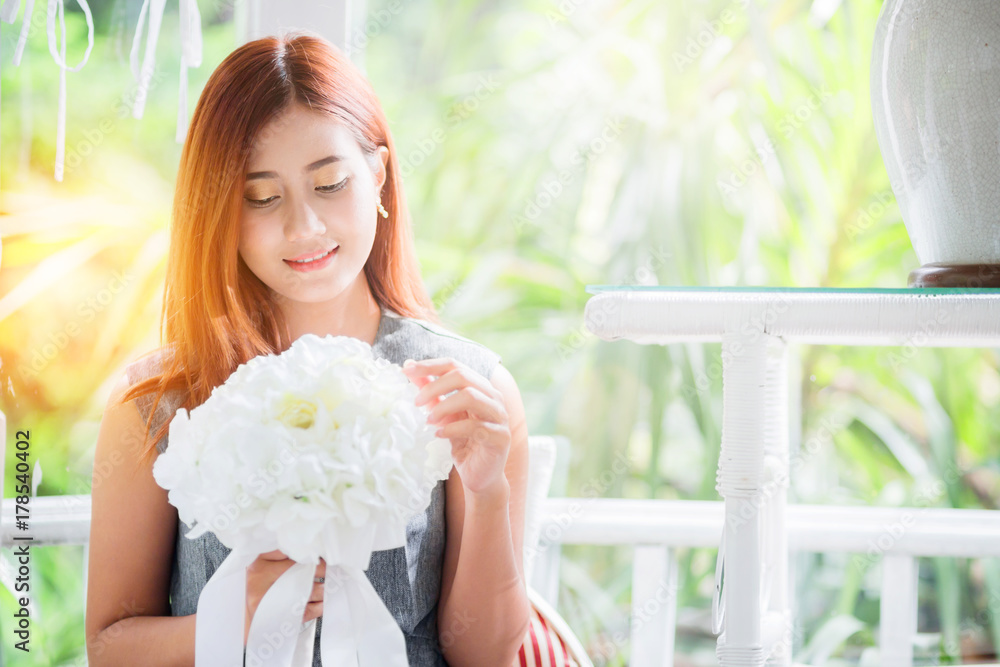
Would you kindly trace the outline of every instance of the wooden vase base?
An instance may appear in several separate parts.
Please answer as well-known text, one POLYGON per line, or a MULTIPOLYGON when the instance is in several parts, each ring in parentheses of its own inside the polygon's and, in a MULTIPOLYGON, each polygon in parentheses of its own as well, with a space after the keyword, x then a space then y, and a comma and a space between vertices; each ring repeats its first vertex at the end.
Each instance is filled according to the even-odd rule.
POLYGON ((908 287, 915 288, 1000 288, 1000 264, 958 264, 928 263, 910 273, 908 279, 908 287))

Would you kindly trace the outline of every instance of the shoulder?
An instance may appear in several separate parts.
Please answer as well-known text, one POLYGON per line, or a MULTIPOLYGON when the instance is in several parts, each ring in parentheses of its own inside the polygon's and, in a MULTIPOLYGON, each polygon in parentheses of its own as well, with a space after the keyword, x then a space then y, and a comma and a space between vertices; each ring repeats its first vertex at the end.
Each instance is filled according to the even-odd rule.
POLYGON ((450 357, 471 367, 488 379, 499 366, 502 359, 501 355, 485 345, 450 330, 441 325, 422 319, 402 316, 386 309, 383 314, 385 320, 376 346, 381 354, 394 363, 401 364, 407 359, 421 360, 442 357, 450 357))
MULTIPOLYGON (((124 391, 137 383, 158 375, 163 372, 170 357, 170 350, 164 346, 145 353, 126 365, 123 376, 119 381, 116 391, 120 389, 124 391)), ((153 428, 157 428, 161 421, 171 419, 176 409, 184 401, 181 393, 175 389, 166 392, 156 407, 153 428)), ((148 419, 157 395, 158 391, 155 387, 148 392, 135 397, 134 402, 145 424, 148 419)))
POLYGON ((125 366, 125 378, 129 386, 146 379, 163 371, 165 361, 168 359, 168 348, 162 347, 145 353, 136 358, 125 366))

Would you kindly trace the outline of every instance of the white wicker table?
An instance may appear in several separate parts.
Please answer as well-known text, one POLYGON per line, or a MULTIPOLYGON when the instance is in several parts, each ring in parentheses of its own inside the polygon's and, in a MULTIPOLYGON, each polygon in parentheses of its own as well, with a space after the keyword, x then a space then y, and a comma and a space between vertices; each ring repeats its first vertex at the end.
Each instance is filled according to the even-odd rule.
MULTIPOLYGON (((788 545, 785 519, 789 464, 789 399, 787 389, 788 357, 786 343, 793 340, 814 344, 965 347, 1000 347, 1000 289, 843 289, 740 287, 722 288, 589 285, 584 325, 604 341, 627 340, 643 344, 664 344, 688 341, 722 342, 723 420, 717 489, 725 501, 725 518, 717 564, 717 586, 713 617, 719 635, 716 653, 721 666, 791 664, 791 618, 788 585, 788 545)), ((880 619, 882 639, 915 631, 915 614, 905 608, 880 619)), ((912 665, 912 648, 907 642, 883 641, 883 646, 895 647, 880 656, 885 667, 912 665)), ((885 576, 899 579, 901 588, 916 575, 912 559, 903 559, 884 568, 885 576)))

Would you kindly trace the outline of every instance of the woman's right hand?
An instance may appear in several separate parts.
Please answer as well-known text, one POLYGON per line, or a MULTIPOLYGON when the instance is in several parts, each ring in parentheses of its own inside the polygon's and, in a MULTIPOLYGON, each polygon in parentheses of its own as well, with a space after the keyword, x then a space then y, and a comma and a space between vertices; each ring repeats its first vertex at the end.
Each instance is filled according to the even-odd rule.
MULTIPOLYGON (((246 644, 252 619, 262 599, 271 586, 294 562, 278 549, 270 552, 260 554, 247 568, 246 612, 245 621, 244 646, 246 644)), ((303 616, 303 624, 323 615, 323 596, 324 584, 314 582, 309 600, 303 616)), ((313 576, 325 578, 326 564, 321 558, 313 576)))

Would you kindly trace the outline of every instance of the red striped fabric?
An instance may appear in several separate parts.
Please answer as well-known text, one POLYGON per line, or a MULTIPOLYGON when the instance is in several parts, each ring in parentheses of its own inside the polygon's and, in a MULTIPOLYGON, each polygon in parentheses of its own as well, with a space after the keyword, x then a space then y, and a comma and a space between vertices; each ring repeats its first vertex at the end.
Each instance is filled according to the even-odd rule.
POLYGON ((531 645, 533 649, 533 654, 534 662, 532 667, 550 667, 546 665, 543 665, 540 650, 541 649, 540 642, 536 633, 537 619, 537 615, 530 623, 529 630, 531 641, 531 645))
POLYGON ((525 635, 524 641, 518 652, 518 657, 513 667, 579 667, 578 663, 571 657, 563 639, 545 620, 533 605, 531 607, 529 628, 525 635))

